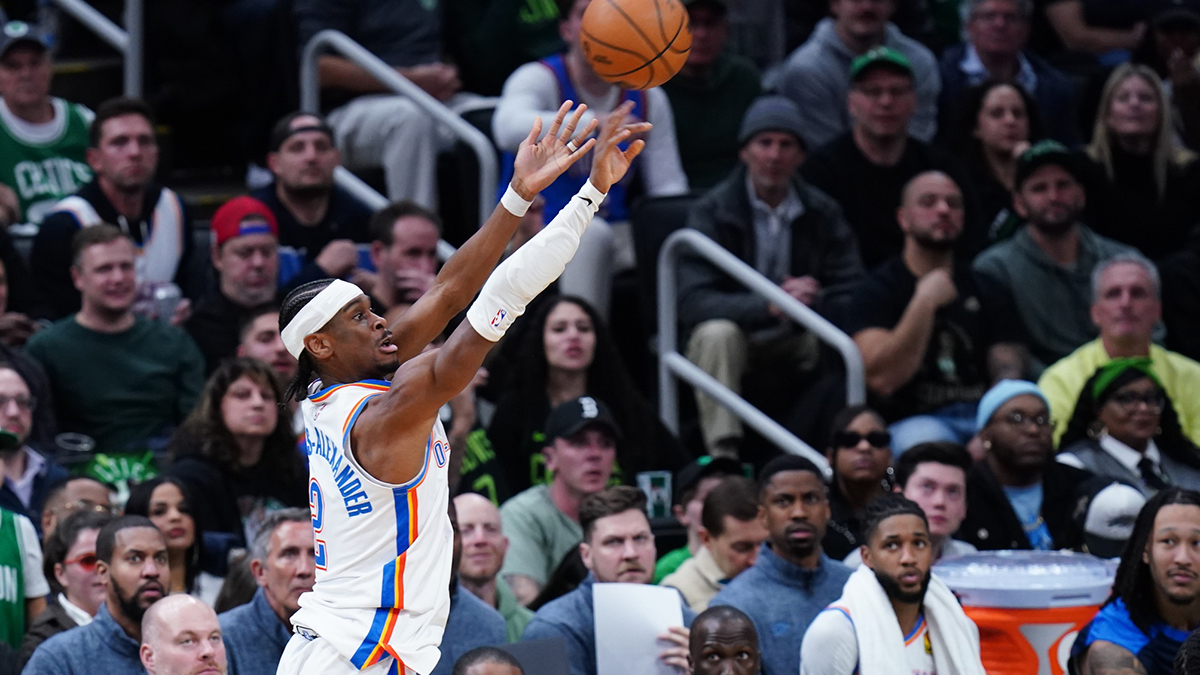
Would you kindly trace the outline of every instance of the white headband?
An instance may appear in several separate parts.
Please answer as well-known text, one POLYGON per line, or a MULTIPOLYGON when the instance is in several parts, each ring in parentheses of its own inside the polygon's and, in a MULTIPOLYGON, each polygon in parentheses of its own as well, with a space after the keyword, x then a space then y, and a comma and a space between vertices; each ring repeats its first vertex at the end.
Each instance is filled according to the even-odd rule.
POLYGON ((281 333, 282 341, 289 352, 298 360, 305 348, 304 341, 306 337, 318 331, 326 324, 343 308, 350 302, 364 293, 357 285, 336 278, 332 283, 310 300, 287 325, 281 333))

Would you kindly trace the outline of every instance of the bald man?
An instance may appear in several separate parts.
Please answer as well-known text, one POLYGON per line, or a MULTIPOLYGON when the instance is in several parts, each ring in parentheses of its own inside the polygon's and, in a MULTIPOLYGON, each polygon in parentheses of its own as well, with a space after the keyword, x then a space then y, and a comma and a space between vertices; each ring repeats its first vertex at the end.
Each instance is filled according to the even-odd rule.
POLYGON ((506 640, 511 643, 518 641, 532 617, 534 612, 519 604, 514 593, 505 581, 497 576, 502 566, 509 543, 503 531, 499 509, 488 499, 476 493, 466 493, 454 498, 462 541, 462 553, 459 570, 460 582, 463 587, 499 612, 506 622, 506 640))
POLYGON ((738 609, 728 606, 710 607, 693 621, 690 635, 688 660, 693 670, 693 675, 760 675, 761 659, 757 632, 751 619, 738 609))
POLYGON ((1019 319, 1010 303, 995 294, 985 295, 968 266, 956 263, 956 245, 964 228, 964 197, 959 185, 947 174, 929 170, 912 178, 904 187, 896 218, 904 239, 903 252, 873 269, 855 290, 842 326, 862 352, 867 386, 880 402, 876 409, 891 423, 891 447, 897 456, 918 443, 944 441, 966 444, 976 433, 975 415, 978 399, 999 378, 1022 378, 1026 364, 1019 319))
POLYGON ((486 646, 474 649, 460 657, 455 664, 452 675, 524 675, 524 671, 517 659, 507 652, 497 647, 486 646))
POLYGON ((142 664, 149 675, 224 675, 226 671, 226 652, 217 615, 206 603, 188 595, 178 594, 167 597, 151 606, 142 619, 142 642, 139 653, 142 664))

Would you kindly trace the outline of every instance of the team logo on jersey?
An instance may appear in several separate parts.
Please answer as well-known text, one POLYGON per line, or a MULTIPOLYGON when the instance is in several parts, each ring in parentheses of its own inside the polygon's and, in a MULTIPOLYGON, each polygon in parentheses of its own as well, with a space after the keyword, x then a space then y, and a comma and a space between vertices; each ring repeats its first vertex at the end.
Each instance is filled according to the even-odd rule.
POLYGON ((435 442, 434 441, 432 448, 436 464, 440 468, 445 466, 447 459, 447 454, 448 446, 440 440, 435 442))
POLYGON ((498 328, 501 324, 507 317, 507 313, 505 309, 501 308, 497 312, 491 322, 491 327, 498 328))

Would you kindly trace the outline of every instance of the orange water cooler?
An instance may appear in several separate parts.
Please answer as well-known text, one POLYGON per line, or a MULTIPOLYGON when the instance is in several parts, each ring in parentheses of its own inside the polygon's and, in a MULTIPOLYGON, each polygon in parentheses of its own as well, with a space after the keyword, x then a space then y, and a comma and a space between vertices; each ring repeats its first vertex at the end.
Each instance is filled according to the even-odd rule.
POLYGON ((1070 651, 1078 632, 1094 615, 1109 594, 1117 564, 1090 555, 1065 552, 996 551, 943 559, 933 570, 960 599, 966 613, 977 624, 980 633, 982 662, 988 675, 1065 675, 1070 651))

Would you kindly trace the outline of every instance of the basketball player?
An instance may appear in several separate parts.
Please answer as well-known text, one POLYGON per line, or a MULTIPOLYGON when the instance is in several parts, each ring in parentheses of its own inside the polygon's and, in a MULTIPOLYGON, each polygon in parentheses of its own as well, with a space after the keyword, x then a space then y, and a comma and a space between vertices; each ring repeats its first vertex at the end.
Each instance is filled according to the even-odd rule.
POLYGON ((541 120, 537 120, 516 155, 514 178, 488 222, 444 265, 432 288, 390 327, 370 310, 368 299, 355 285, 339 280, 312 282, 296 289, 285 299, 280 318, 283 343, 299 360, 299 370, 288 394, 301 398, 310 468, 309 495, 315 534, 316 576, 314 591, 304 594, 292 619, 295 634, 287 645, 278 670, 281 675, 308 673, 429 674, 440 659, 439 647, 448 613, 453 536, 447 515, 449 447, 437 411, 469 383, 491 347, 538 293, 557 277, 578 246, 579 238, 611 186, 621 179, 645 144, 638 139, 623 151, 617 144, 649 129, 649 124, 622 125, 626 113, 611 116, 597 139, 586 139, 597 126, 593 121, 580 134, 572 136, 586 106, 580 106, 567 120, 568 100, 540 142, 541 120), (489 275, 534 197, 589 150, 595 154, 589 181, 551 223, 489 275), (463 322, 440 349, 421 351, 483 287, 463 322))

